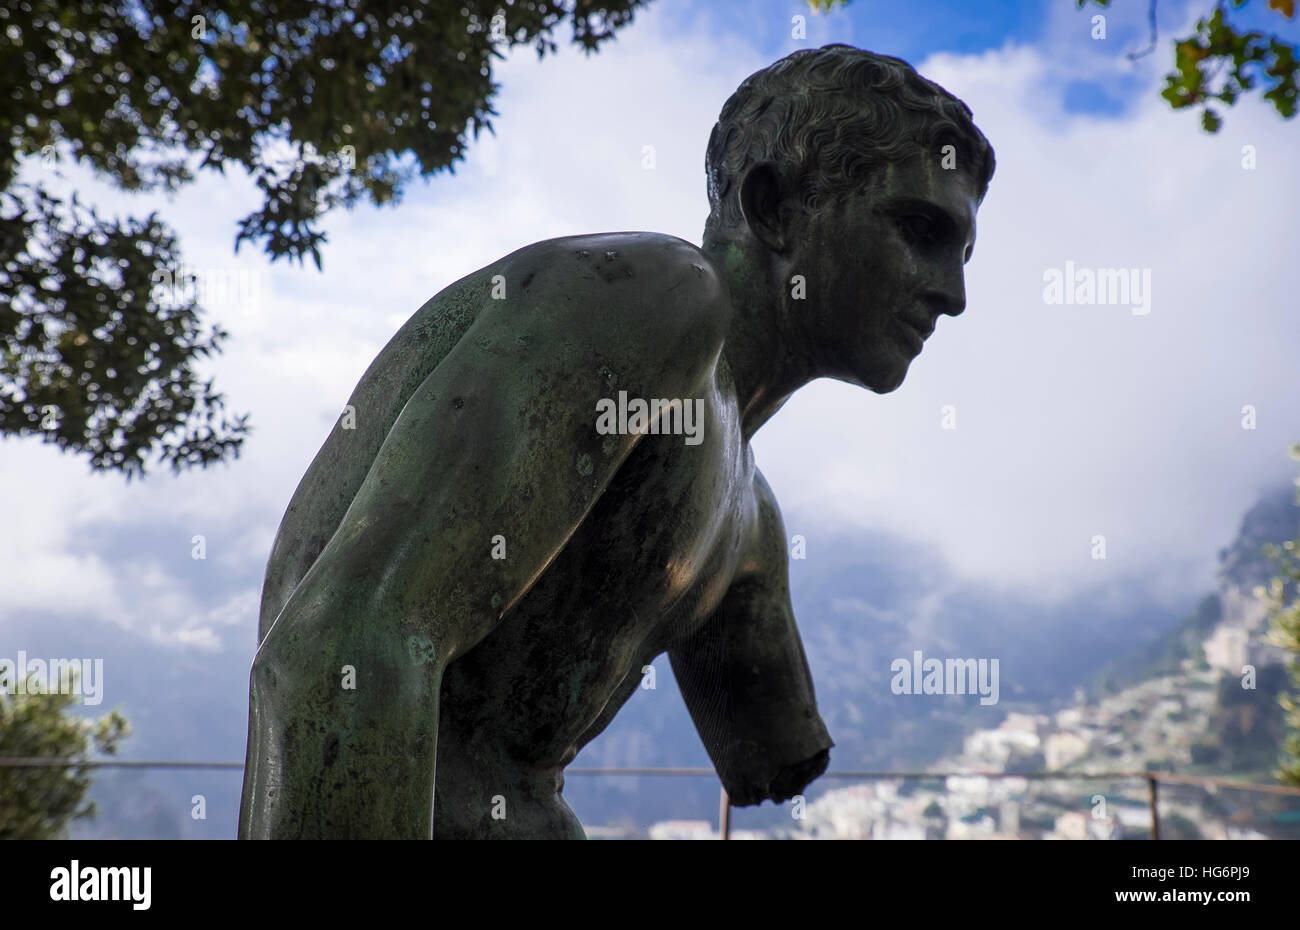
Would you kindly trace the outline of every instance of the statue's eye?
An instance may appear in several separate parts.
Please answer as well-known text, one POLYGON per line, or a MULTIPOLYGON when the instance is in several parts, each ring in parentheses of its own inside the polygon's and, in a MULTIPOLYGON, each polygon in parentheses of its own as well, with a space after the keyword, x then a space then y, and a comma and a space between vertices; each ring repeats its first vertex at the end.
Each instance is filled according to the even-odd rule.
POLYGON ((911 213, 901 217, 899 221, 900 225, 907 236, 914 241, 920 244, 927 245, 932 244, 937 239, 938 225, 931 217, 920 213, 911 213))

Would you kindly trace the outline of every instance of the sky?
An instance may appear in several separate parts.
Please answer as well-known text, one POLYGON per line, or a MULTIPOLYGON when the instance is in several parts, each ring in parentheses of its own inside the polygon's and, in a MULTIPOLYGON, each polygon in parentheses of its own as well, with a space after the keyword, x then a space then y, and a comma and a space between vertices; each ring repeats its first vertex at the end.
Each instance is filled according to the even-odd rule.
POLYGON ((142 215, 155 207, 178 232, 188 267, 256 274, 257 300, 217 302, 209 315, 231 333, 225 353, 209 367, 234 411, 250 411, 255 431, 236 463, 178 477, 162 471, 130 484, 30 439, 0 443, 0 495, 9 532, 0 534, 0 655, 11 655, 3 623, 35 612, 118 626, 193 650, 255 641, 261 574, 283 509, 368 363, 416 308, 449 283, 532 241, 597 231, 652 230, 699 243, 706 214, 704 147, 722 104, 743 78, 791 51, 839 41, 902 57, 969 104, 997 153, 998 170, 978 218, 978 246, 967 272, 966 313, 942 319, 901 389, 886 396, 823 380, 798 392, 754 440, 756 459, 780 500, 789 532, 806 536, 811 559, 818 539, 852 528, 884 530, 934 548, 957 574, 1054 604, 1094 587, 1136 581, 1172 604, 1211 586, 1216 555, 1258 495, 1296 475, 1286 450, 1300 435, 1300 326, 1297 321, 1295 121, 1285 122, 1253 96, 1226 112, 1223 131, 1207 137, 1192 113, 1170 111, 1158 94, 1174 35, 1185 35, 1201 9, 1193 2, 1160 4, 1161 47, 1133 62, 1127 53, 1145 44, 1146 3, 1117 1, 1116 9, 1076 11, 1072 2, 867 2, 817 17, 798 2, 699 2, 656 0, 596 56, 567 47, 541 61, 525 47, 496 68, 495 134, 480 135, 457 170, 411 187, 396 207, 362 207, 328 218, 324 268, 268 265, 254 248, 232 251, 237 222, 260 203, 255 186, 239 175, 209 176, 172 198, 122 195, 67 167, 62 182, 106 211, 142 215), (1074 269, 1133 269, 1149 286, 1149 309, 1045 302, 1045 278, 1074 269), (1097 14, 1106 15, 1107 38, 1092 38, 1097 14), (1106 537, 1107 559, 1093 559, 1097 534, 1106 537), (1244 406, 1255 408, 1255 429, 1242 428, 1244 406), (806 16, 806 38, 792 36, 799 15, 806 16), (647 145, 655 147, 655 168, 642 167, 647 145), (207 558, 191 557, 201 535, 207 558))

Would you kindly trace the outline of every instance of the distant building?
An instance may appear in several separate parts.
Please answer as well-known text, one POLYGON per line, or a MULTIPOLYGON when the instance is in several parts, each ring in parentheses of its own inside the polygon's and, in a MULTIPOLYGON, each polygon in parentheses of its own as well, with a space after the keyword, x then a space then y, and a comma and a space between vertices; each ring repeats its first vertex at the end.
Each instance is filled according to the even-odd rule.
POLYGON ((1067 811, 1056 818, 1053 830, 1046 835, 1046 839, 1080 840, 1089 839, 1088 815, 1077 811, 1067 811))
POLYGON ((1285 663, 1286 653, 1264 639, 1269 625, 1268 606, 1253 594, 1234 586, 1228 586, 1220 594, 1224 619, 1203 643, 1206 661, 1211 667, 1232 675, 1240 675, 1245 664, 1257 667, 1285 663))
POLYGON ((1086 755, 1089 749, 1089 742, 1078 734, 1070 732, 1060 732, 1049 735, 1044 744, 1044 757, 1045 765, 1048 770, 1054 770, 1061 769, 1086 755))
POLYGON ((947 839, 989 839, 997 835, 997 826, 992 817, 985 814, 972 818, 963 818, 949 822, 947 839))
POLYGON ((1001 804, 999 812, 1000 829, 1005 834, 1016 836, 1020 830, 1020 804, 1015 801, 1006 801, 1001 804))
POLYGON ((907 823, 891 820, 889 821, 877 821, 873 826, 870 838, 880 840, 926 840, 926 829, 923 823, 907 823))
MULTIPOLYGON (((1082 708, 1076 707, 1072 707, 1061 710, 1057 713, 1055 719, 1055 725, 1057 729, 1062 730, 1076 729, 1083 724, 1083 712, 1082 708)), ((1076 703, 1083 703, 1083 698, 1076 696, 1076 703)))
POLYGON ((1223 625, 1219 625, 1204 642, 1204 650, 1207 663, 1214 668, 1235 675, 1241 674, 1242 667, 1248 664, 1249 635, 1244 628, 1223 625))
POLYGON ((718 834, 714 832, 713 826, 709 821, 699 820, 673 820, 653 824, 649 830, 651 840, 707 840, 718 839, 718 834))
POLYGON ((1009 731, 1027 733, 1037 736, 1042 728, 1049 724, 1050 720, 1047 716, 1039 714, 1028 714, 1013 712, 1008 714, 1005 720, 997 728, 1002 731, 1009 731))
POLYGON ((963 743, 963 754, 978 767, 1002 771, 1013 756, 1022 756, 1039 751, 1041 744, 1037 731, 1037 724, 1030 715, 1013 714, 1009 716, 1010 725, 1006 722, 994 730, 978 730, 968 736, 963 743), (1010 722, 1010 717, 1019 718, 1010 722))

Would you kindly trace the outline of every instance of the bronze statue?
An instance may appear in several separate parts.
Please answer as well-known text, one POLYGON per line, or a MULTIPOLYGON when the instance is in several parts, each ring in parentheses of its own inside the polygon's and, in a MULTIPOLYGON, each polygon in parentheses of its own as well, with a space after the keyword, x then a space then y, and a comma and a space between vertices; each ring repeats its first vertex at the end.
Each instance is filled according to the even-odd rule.
POLYGON ((755 466, 749 440, 799 386, 828 376, 886 394, 898 387, 940 315, 960 315, 977 211, 994 169, 993 153, 965 105, 897 59, 834 44, 794 53, 746 79, 722 109, 705 157, 711 208, 701 248, 671 236, 639 232, 584 235, 535 242, 460 280, 420 307, 370 366, 288 506, 268 564, 251 685, 250 730, 240 829, 241 837, 362 838, 583 837, 581 825, 562 797, 564 767, 613 719, 655 656, 667 651, 694 723, 734 804, 790 799, 826 769, 832 742, 821 719, 788 593, 785 530, 772 492, 755 466))

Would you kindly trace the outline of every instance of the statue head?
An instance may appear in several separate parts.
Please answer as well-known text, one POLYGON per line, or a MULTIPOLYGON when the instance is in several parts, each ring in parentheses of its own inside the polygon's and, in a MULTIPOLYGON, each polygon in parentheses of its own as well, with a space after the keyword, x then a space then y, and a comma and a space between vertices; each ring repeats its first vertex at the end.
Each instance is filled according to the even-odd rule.
POLYGON ((965 305, 963 266, 974 244, 976 214, 995 168, 992 147, 973 123, 970 108, 901 60, 838 44, 794 53, 747 78, 724 106, 707 145, 706 168, 711 209, 704 233, 704 250, 721 258, 731 279, 738 275, 750 283, 744 299, 756 297, 781 308, 792 350, 806 353, 812 375, 838 378, 883 393, 898 387, 940 315, 961 313, 965 305))

